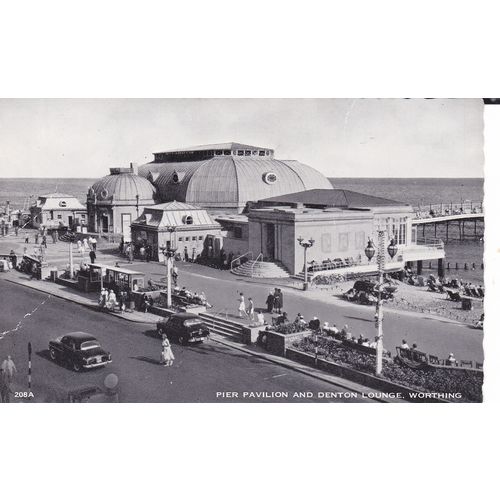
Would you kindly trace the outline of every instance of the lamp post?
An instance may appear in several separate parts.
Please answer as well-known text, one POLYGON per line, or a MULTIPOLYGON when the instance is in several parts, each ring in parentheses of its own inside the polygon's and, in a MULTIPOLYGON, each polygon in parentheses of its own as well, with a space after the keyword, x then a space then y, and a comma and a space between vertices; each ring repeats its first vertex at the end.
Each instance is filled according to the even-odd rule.
MULTIPOLYGON (((386 231, 382 230, 378 230, 378 254, 377 259, 378 281, 378 288, 376 310, 377 344, 376 342, 376 375, 381 375, 383 364, 382 360, 383 356, 383 320, 382 299, 381 295, 382 293, 383 277, 385 269, 385 245, 386 231)), ((367 246, 365 249, 365 254, 369 261, 370 262, 374 255, 376 250, 371 239, 369 239, 367 246)), ((387 252, 392 259, 397 254, 397 246, 393 238, 387 248, 387 252)))
POLYGON ((297 240, 300 246, 304 247, 304 280, 303 289, 306 290, 308 289, 308 285, 307 264, 307 250, 311 247, 312 247, 315 241, 312 237, 307 241, 305 240, 300 236, 297 240))
POLYGON ((72 254, 73 247, 73 243, 75 240, 75 236, 71 234, 69 237, 69 254, 70 274, 70 279, 73 279, 73 252, 72 254))
POLYGON ((167 229, 170 235, 169 245, 160 247, 160 251, 161 251, 165 258, 166 267, 167 275, 167 307, 171 309, 172 303, 172 260, 176 253, 176 249, 172 247, 171 241, 172 235, 176 228, 170 225, 167 229))

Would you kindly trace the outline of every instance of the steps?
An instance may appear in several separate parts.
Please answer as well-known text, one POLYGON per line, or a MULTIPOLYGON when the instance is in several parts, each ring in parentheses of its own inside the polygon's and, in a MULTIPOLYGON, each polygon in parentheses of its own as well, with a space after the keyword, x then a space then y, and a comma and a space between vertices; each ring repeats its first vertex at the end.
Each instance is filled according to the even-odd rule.
POLYGON ((289 274, 284 266, 275 262, 266 262, 262 261, 248 260, 248 261, 234 269, 231 272, 236 275, 255 278, 288 278, 289 274))
POLYGON ((241 342, 242 338, 242 333, 244 325, 240 324, 235 321, 227 319, 223 316, 219 315, 216 316, 209 313, 202 313, 198 315, 205 321, 211 333, 215 333, 229 337, 230 337, 241 342))

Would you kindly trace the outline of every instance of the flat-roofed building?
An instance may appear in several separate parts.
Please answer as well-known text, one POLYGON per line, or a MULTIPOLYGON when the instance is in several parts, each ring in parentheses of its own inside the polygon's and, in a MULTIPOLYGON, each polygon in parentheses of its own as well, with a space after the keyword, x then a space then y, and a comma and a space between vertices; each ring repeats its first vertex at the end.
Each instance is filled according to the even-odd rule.
MULTIPOLYGON (((304 270, 304 250, 299 243, 298 238, 306 240, 313 239, 314 243, 307 253, 307 261, 330 268, 329 262, 339 262, 344 267, 375 265, 375 259, 369 263, 364 252, 369 238, 377 242, 377 231, 382 230, 386 231, 387 243, 393 238, 398 247, 398 252, 392 261, 388 263, 388 267, 395 270, 401 269, 405 262, 416 260, 444 259, 444 247, 437 245, 417 245, 416 235, 412 228, 413 208, 406 203, 341 189, 315 189, 261 200, 250 206, 247 215, 248 244, 247 249, 256 260, 258 256, 263 260, 282 264, 293 276, 304 270)), ((225 230, 230 222, 223 218, 218 218, 225 230)), ((243 225, 245 221, 235 221, 235 225, 243 225)))

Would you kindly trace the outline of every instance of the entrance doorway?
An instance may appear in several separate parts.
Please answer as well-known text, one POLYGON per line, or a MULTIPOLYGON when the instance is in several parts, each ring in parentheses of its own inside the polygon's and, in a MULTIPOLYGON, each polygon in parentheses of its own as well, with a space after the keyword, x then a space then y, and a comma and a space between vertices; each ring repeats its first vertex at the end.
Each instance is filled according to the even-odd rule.
POLYGON ((107 214, 103 214, 101 218, 101 227, 103 232, 108 232, 109 228, 109 219, 107 214))
POLYGON ((266 224, 266 239, 265 256, 273 261, 275 258, 275 224, 266 224))

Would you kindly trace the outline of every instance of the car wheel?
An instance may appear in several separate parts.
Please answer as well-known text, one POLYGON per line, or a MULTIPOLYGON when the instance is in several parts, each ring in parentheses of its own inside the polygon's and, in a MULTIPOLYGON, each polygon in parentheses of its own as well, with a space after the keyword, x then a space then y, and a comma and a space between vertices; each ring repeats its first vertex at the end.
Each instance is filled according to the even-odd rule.
POLYGON ((81 370, 81 365, 76 362, 73 362, 72 365, 73 370, 76 372, 80 372, 81 370))
POLYGON ((57 359, 57 354, 55 349, 54 348, 50 348, 49 351, 49 353, 51 360, 56 361, 57 359))

